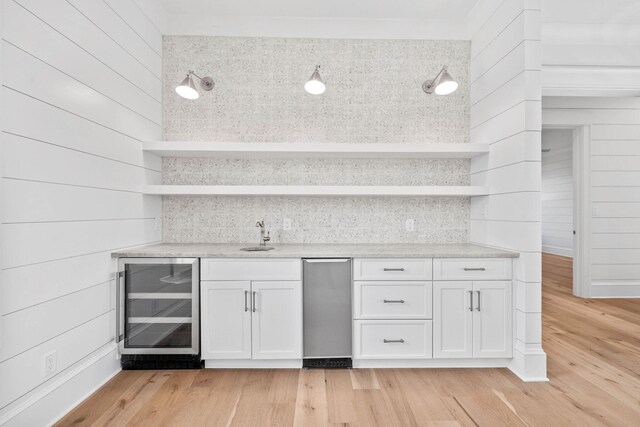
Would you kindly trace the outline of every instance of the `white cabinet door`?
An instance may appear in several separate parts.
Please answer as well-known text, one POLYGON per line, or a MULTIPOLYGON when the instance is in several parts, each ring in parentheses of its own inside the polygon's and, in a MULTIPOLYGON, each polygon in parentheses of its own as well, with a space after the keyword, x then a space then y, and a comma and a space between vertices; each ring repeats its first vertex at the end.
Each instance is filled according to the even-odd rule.
POLYGON ((474 296, 473 329, 473 358, 505 358, 512 357, 512 281, 479 281, 473 283, 474 296))
POLYGON ((253 359, 300 359, 302 355, 302 281, 252 281, 252 339, 253 359))
POLYGON ((214 281, 201 281, 201 331, 202 359, 251 359, 251 305, 250 296, 251 287, 249 281, 234 281, 230 282, 214 281))
POLYGON ((469 358, 473 357, 472 336, 473 313, 471 309, 471 297, 473 289, 473 281, 453 281, 449 282, 434 282, 433 291, 433 358, 469 358))

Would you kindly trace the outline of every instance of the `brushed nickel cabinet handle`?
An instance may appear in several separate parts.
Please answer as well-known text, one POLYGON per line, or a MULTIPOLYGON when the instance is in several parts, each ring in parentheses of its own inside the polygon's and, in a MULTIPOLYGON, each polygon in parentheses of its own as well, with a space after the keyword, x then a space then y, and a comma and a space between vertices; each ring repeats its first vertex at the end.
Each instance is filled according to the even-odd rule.
POLYGON ((256 291, 253 291, 252 294, 252 311, 255 312, 256 312, 256 291))
POLYGON ((404 339, 389 340, 390 339, 383 339, 383 342, 386 343, 403 343, 405 342, 404 339))
POLYGON ((470 297, 469 310, 469 311, 473 311, 473 291, 468 291, 470 297))
POLYGON ((244 311, 247 312, 248 310, 248 301, 247 303, 248 295, 249 291, 244 291, 244 311))
POLYGON ((403 300, 389 300, 385 299, 382 301, 386 304, 393 303, 398 303, 403 304, 406 302, 403 300))
POLYGON ((390 271, 405 271, 405 269, 403 268, 383 268, 383 271, 387 272, 390 271))
POLYGON ((476 291, 477 293, 477 311, 481 311, 481 305, 480 301, 481 297, 481 293, 480 291, 476 291))
POLYGON ((482 267, 478 268, 463 268, 464 271, 486 271, 486 268, 482 267))

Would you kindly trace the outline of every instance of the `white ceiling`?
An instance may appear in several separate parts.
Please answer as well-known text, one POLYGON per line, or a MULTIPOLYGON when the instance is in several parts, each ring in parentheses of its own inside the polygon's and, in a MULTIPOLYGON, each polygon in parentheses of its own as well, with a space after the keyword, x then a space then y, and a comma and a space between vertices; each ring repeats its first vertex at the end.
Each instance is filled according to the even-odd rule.
POLYGON ((172 15, 186 15, 207 14, 217 16, 227 16, 276 17, 368 19, 411 19, 428 20, 433 19, 458 21, 463 19, 478 0, 162 0, 167 12, 172 15))

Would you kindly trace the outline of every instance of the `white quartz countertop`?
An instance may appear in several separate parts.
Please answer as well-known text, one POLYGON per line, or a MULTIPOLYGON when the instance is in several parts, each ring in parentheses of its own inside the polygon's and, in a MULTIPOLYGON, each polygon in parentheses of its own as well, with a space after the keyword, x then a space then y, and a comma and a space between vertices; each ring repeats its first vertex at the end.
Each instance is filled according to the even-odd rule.
POLYGON ((334 257, 387 258, 392 257, 405 258, 515 258, 520 255, 516 252, 511 252, 473 244, 386 244, 382 243, 356 244, 273 244, 274 250, 258 252, 250 252, 239 250, 244 247, 255 246, 255 244, 188 244, 162 243, 131 248, 111 253, 113 257, 191 257, 214 258, 218 257, 241 258, 329 258, 334 257))

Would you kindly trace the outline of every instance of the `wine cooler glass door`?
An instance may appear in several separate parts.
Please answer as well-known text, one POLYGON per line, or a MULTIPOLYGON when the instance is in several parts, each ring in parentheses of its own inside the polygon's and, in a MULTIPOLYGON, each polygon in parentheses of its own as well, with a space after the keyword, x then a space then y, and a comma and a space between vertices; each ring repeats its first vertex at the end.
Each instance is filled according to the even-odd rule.
POLYGON ((164 260, 144 259, 145 262, 126 260, 121 271, 121 279, 124 285, 120 285, 123 291, 119 301, 122 306, 121 327, 122 339, 120 343, 121 353, 130 354, 156 353, 161 354, 173 354, 198 353, 199 334, 198 329, 198 261, 193 259, 168 261, 164 260))

